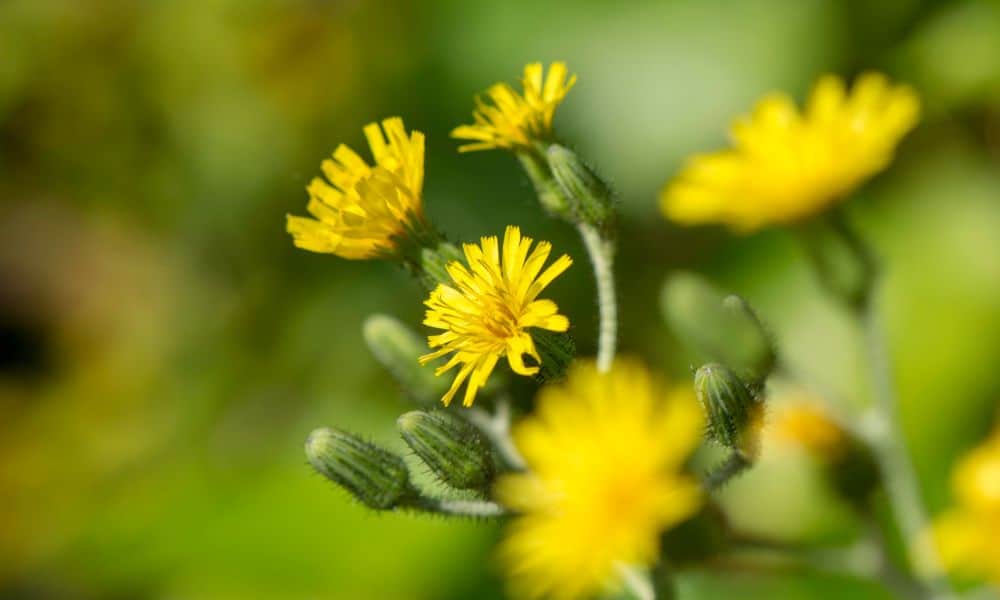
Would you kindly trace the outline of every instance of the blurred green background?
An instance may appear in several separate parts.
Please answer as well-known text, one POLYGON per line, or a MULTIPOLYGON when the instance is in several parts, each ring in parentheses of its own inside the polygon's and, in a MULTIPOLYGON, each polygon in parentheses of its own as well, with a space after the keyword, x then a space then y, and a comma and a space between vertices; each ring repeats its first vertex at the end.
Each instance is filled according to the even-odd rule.
MULTIPOLYGON (((586 353, 594 348, 593 290, 582 247, 565 225, 542 217, 514 159, 497 151, 459 156, 447 131, 470 118, 473 95, 495 81, 516 79, 528 61, 566 60, 580 80, 556 116, 559 134, 598 166, 621 192, 621 346, 681 380, 694 360, 664 326, 656 305, 661 281, 674 268, 693 269, 750 298, 771 325, 785 354, 818 388, 854 407, 867 403, 863 356, 852 323, 820 293, 792 236, 779 230, 737 239, 718 229, 674 229, 659 216, 655 195, 687 154, 721 145, 727 124, 764 92, 782 88, 802 97, 818 74, 877 68, 918 88, 926 104, 923 125, 904 142, 895 166, 863 189, 849 211, 890 265, 884 301, 909 438, 932 512, 947 506, 950 463, 989 431, 1000 392, 1000 8, 1000 1, 683 0, 674 2, 297 0, 4 0, 0 11, 0 598, 210 598, 459 599, 503 596, 490 548, 500 532, 494 525, 372 514, 307 469, 301 444, 312 427, 338 424, 400 449, 393 420, 409 406, 364 349, 360 322, 372 312, 389 312, 417 326, 422 313, 419 287, 390 264, 347 261, 295 250, 284 230, 284 214, 304 212, 305 185, 338 142, 363 149, 361 125, 395 113, 428 135, 426 202, 429 213, 456 240, 468 240, 514 223, 577 258, 576 266, 550 288, 586 353)), ((773 458, 726 490, 725 504, 737 526, 786 539, 836 538, 852 527, 843 507, 804 461, 773 458)), ((781 598, 886 597, 874 584, 806 573, 715 573, 705 570, 680 575, 681 598, 756 597, 781 598)))

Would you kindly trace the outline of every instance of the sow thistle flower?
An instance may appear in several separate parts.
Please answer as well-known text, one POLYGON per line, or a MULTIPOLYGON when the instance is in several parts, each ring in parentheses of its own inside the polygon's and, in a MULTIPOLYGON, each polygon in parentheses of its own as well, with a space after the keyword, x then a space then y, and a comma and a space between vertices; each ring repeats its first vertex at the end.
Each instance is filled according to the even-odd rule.
POLYGON ((997 542, 1000 538, 1000 429, 982 445, 972 450, 958 465, 953 474, 952 486, 959 505, 941 516, 934 525, 933 533, 944 563, 951 570, 971 576, 984 578, 1000 585, 1000 555, 997 551, 997 542))
POLYGON ((541 63, 532 63, 525 66, 522 82, 523 93, 519 94, 507 83, 496 83, 486 91, 487 101, 477 97, 474 113, 475 124, 459 126, 452 131, 451 137, 472 142, 459 147, 459 152, 494 149, 521 151, 531 148, 536 141, 548 141, 552 136, 552 124, 555 111, 575 82, 576 76, 569 76, 565 63, 555 62, 550 65, 548 73, 543 77, 543 67, 541 63))
POLYGON ((682 472, 683 465, 703 436, 703 418, 690 388, 669 390, 636 361, 617 359, 608 373, 599 373, 592 362, 574 365, 564 383, 542 389, 535 414, 514 427, 513 438, 528 466, 528 472, 507 475, 497 482, 496 495, 504 505, 522 514, 513 521, 500 548, 500 556, 509 573, 516 597, 549 597, 572 599, 590 596, 616 584, 621 566, 653 564, 659 556, 659 533, 692 515, 701 504, 701 491, 696 479, 682 472))
POLYGON ((287 228, 297 247, 319 253, 331 253, 349 259, 383 258, 393 255, 402 237, 425 229, 422 204, 422 189, 424 173, 424 135, 417 131, 407 134, 401 117, 393 117, 383 120, 381 127, 376 123, 367 124, 364 131, 375 162, 373 167, 346 145, 339 145, 330 159, 323 161, 321 167, 326 179, 315 177, 307 188, 309 199, 307 210, 315 218, 287 216, 287 228))
POLYGON ((468 381, 462 405, 471 406, 478 390, 484 385, 500 358, 505 356, 512 370, 521 375, 529 376, 538 373, 539 366, 525 364, 525 354, 539 364, 540 358, 528 329, 538 328, 565 333, 570 323, 553 301, 536 299, 541 291, 572 264, 570 257, 564 254, 543 271, 543 267, 551 252, 551 243, 542 241, 532 250, 533 239, 522 236, 518 227, 508 226, 504 236, 502 253, 496 236, 482 237, 479 245, 466 243, 463 248, 467 266, 456 260, 446 266, 452 284, 438 284, 424 304, 428 307, 424 324, 445 331, 428 337, 429 346, 436 350, 419 358, 422 364, 451 353, 450 360, 435 371, 438 376, 460 365, 452 385, 441 400, 448 405, 462 384, 468 381))
POLYGON ((817 82, 803 113, 786 94, 771 94, 758 103, 752 115, 738 119, 731 128, 732 148, 718 152, 694 156, 674 181, 661 193, 661 207, 667 217, 684 225, 720 223, 745 233, 768 225, 793 223, 811 216, 846 198, 855 188, 888 165, 901 138, 918 123, 919 96, 907 85, 893 85, 879 73, 866 73, 859 78, 849 93, 840 77, 826 75, 817 82))

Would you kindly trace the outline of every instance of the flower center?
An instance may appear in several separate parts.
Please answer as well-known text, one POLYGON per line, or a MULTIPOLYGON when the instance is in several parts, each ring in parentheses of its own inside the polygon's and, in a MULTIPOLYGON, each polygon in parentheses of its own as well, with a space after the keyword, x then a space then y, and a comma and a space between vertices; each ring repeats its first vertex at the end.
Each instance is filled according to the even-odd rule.
POLYGON ((521 316, 515 313, 514 309, 519 307, 519 303, 507 293, 491 296, 484 304, 482 315, 484 326, 491 335, 505 340, 511 337, 515 337, 520 331, 519 321, 521 316))

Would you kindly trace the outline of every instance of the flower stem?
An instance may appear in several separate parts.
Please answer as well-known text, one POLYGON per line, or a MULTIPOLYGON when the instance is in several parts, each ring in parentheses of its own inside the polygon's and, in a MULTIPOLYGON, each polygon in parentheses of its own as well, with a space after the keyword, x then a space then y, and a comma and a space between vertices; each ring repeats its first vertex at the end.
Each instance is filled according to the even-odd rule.
POLYGON ((931 592, 931 597, 941 599, 953 597, 936 552, 926 536, 929 521, 922 501, 917 476, 908 454, 902 429, 899 422, 898 403, 884 334, 874 302, 869 302, 856 313, 861 322, 868 351, 875 403, 869 416, 867 431, 870 442, 880 466, 887 493, 897 519, 912 568, 931 592))
POLYGON ((934 599, 952 598, 952 592, 935 551, 926 536, 928 520, 921 496, 918 480, 908 452, 899 419, 899 406, 884 331, 879 319, 875 298, 880 278, 880 267, 872 248, 851 226, 841 213, 833 213, 824 221, 817 222, 814 235, 802 237, 821 282, 856 318, 863 332, 868 355, 874 403, 865 417, 864 434, 873 451, 906 548, 911 568, 934 599))
POLYGON ((481 430, 489 439, 505 464, 512 469, 521 471, 526 469, 525 462, 510 436, 511 413, 509 398, 502 396, 496 400, 495 412, 491 414, 477 407, 470 408, 465 411, 465 415, 468 421, 481 430))
POLYGON ((599 313, 597 368, 599 372, 607 372, 610 368, 616 351, 617 335, 617 306, 613 268, 614 254, 614 243, 603 235, 592 225, 580 222, 578 229, 593 266, 596 285, 599 313))
POLYGON ((719 489, 732 479, 740 474, 747 469, 752 466, 752 462, 745 457, 743 453, 734 450, 727 459, 723 463, 707 474, 702 483, 705 490, 711 492, 719 489))

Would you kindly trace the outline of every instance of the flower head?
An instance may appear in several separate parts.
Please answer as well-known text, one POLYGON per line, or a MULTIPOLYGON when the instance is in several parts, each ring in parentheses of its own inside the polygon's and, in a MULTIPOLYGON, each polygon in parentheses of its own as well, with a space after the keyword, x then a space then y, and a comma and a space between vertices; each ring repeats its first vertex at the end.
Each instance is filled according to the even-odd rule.
POLYGON ((327 181, 319 177, 314 178, 307 188, 310 197, 307 209, 315 218, 287 216, 287 228, 297 247, 316 252, 335 254, 347 259, 365 259, 387 256, 395 250, 399 238, 423 222, 422 191, 424 168, 424 134, 414 131, 408 135, 400 117, 383 120, 381 128, 374 122, 363 128, 376 164, 372 167, 346 145, 339 145, 330 159, 324 160, 321 167, 327 181))
POLYGON ((618 358, 609 373, 599 373, 592 362, 574 365, 563 384, 542 388, 535 414, 514 427, 514 440, 529 467, 526 473, 506 475, 497 484, 496 495, 504 505, 523 514, 512 522, 500 551, 518 597, 551 597, 569 599, 589 596, 614 583, 620 565, 649 565, 657 559, 660 532, 693 514, 701 503, 700 487, 694 478, 682 473, 683 465, 703 435, 703 417, 690 388, 669 390, 639 363, 618 358))
POLYGON ((903 85, 892 85, 882 74, 868 73, 861 76, 848 94, 843 80, 831 75, 824 76, 816 84, 803 113, 786 94, 772 94, 759 101, 752 115, 738 119, 731 128, 732 148, 714 153, 695 156, 661 194, 661 207, 668 218, 683 224, 723 223, 738 231, 751 231, 768 225, 790 223, 818 213, 842 199, 859 185, 888 165, 900 140, 919 120, 919 99, 912 89, 903 85))
POLYGON ((467 266, 456 260, 446 265, 452 284, 439 284, 424 304, 428 307, 424 324, 445 332, 428 338, 429 346, 435 350, 419 359, 423 363, 453 352, 449 361, 435 372, 439 375, 461 364, 451 387, 442 400, 447 406, 463 382, 468 380, 463 405, 471 405, 479 388, 483 386, 500 358, 506 356, 513 371, 522 375, 534 375, 539 367, 526 365, 523 358, 525 354, 537 362, 541 361, 528 329, 535 327, 558 332, 567 331, 569 323, 552 300, 537 300, 538 294, 573 262, 564 254, 542 272, 543 267, 551 251, 551 243, 540 242, 531 250, 533 239, 521 236, 519 227, 507 226, 501 251, 496 236, 482 238, 480 244, 464 244, 467 266))
POLYGON ((949 569, 969 575, 988 579, 1000 585, 1000 555, 995 548, 1000 535, 1000 429, 989 440, 966 455, 953 472, 953 490, 959 504, 936 520, 933 531, 943 561, 949 569))
POLYGON ((556 109, 576 81, 576 76, 569 76, 565 63, 553 62, 543 81, 543 67, 541 63, 532 63, 525 66, 522 82, 523 94, 519 93, 506 83, 496 83, 487 90, 488 101, 477 98, 474 113, 475 124, 459 126, 452 131, 452 137, 473 142, 459 147, 461 152, 499 148, 517 151, 531 146, 535 140, 545 140, 551 137, 553 117, 556 109))

